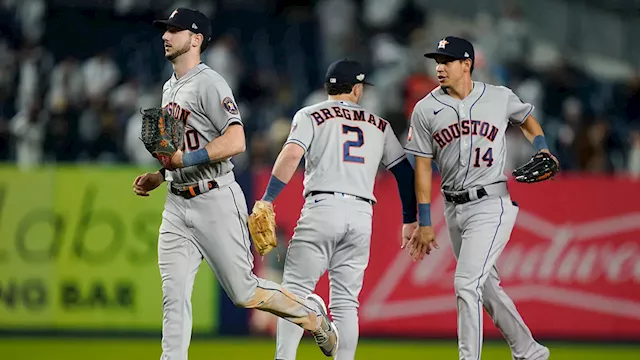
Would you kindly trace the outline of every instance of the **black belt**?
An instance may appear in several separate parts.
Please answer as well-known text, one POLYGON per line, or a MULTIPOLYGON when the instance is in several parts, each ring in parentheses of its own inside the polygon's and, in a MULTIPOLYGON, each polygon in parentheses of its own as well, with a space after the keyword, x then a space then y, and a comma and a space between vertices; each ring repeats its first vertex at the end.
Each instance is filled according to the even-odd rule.
MULTIPOLYGON (((443 191, 446 201, 457 204, 463 204, 472 201, 468 189, 467 191, 454 194, 443 191)), ((477 199, 480 199, 488 195, 487 191, 482 186, 477 189, 477 199)))
MULTIPOLYGON (((198 184, 194 184, 194 185, 182 187, 183 188, 179 188, 172 186, 174 185, 170 186, 170 191, 175 195, 181 196, 186 199, 190 199, 203 193, 201 192, 198 184)), ((213 180, 207 182, 208 189, 210 190, 215 188, 219 185, 213 180)))
POLYGON ((313 196, 323 194, 336 195, 344 195, 355 198, 355 199, 366 202, 372 205, 374 205, 374 201, 369 199, 354 195, 337 192, 321 191, 312 191, 307 194, 307 196, 313 196))

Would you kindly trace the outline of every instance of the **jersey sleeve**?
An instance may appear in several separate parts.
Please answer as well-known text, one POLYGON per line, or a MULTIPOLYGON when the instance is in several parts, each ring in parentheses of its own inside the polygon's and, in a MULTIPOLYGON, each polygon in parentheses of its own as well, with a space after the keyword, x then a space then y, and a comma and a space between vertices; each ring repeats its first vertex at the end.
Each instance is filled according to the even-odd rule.
POLYGON ((406 143, 404 148, 406 152, 415 156, 433 158, 433 142, 430 127, 428 123, 428 119, 423 116, 422 112, 417 105, 414 109, 412 114, 406 143))
POLYGON ((509 122, 515 125, 522 124, 526 119, 534 110, 534 106, 531 104, 522 101, 512 90, 507 88, 508 93, 507 104, 507 115, 509 122))
POLYGON ((390 169, 404 159, 406 156, 405 152, 403 148, 390 126, 386 126, 384 134, 384 143, 383 154, 381 162, 386 169, 390 169))
POLYGON ((203 92, 202 105, 207 117, 221 134, 225 132, 229 125, 234 124, 242 124, 240 113, 234 97, 230 88, 226 82, 222 81, 216 81, 208 85, 203 92))
POLYGON ((311 145, 312 140, 314 135, 314 129, 312 121, 310 116, 303 111, 298 111, 294 116, 292 121, 291 128, 289 135, 285 143, 285 145, 289 143, 294 143, 302 147, 306 153, 311 145))

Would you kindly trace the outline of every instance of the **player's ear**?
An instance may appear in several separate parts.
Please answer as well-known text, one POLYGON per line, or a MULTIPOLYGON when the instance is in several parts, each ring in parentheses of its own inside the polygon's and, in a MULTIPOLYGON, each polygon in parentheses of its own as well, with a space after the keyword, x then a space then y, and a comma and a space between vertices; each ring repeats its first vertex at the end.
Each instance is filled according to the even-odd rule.
POLYGON ((204 40, 204 38, 202 34, 199 33, 195 34, 194 32, 194 36, 192 36, 191 46, 200 48, 201 45, 204 40))
POLYGON ((470 74, 471 72, 472 64, 472 60, 470 59, 465 59, 463 62, 463 63, 465 67, 468 71, 470 74))
POLYGON ((359 83, 353 86, 352 91, 353 95, 354 95, 357 97, 361 96, 363 91, 363 84, 359 83))

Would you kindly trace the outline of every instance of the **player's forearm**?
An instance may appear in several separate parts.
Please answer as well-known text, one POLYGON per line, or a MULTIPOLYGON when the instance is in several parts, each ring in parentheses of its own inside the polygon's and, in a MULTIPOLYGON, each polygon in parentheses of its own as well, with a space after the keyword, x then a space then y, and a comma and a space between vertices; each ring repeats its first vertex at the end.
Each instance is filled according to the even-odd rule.
POLYGON ((288 143, 280 153, 273 167, 272 174, 266 189, 262 197, 262 200, 273 202, 285 186, 292 178, 304 154, 304 150, 299 145, 292 143, 288 143))
POLYGON ((204 148, 188 153, 183 153, 181 158, 178 163, 178 167, 189 167, 227 159, 240 153, 244 152, 246 148, 244 130, 242 126, 234 124, 228 127, 227 131, 222 135, 214 139, 210 142, 206 144, 204 148))
POLYGON ((543 130, 541 126, 534 116, 529 115, 521 125, 520 127, 522 131, 525 136, 534 147, 539 151, 543 150, 548 149, 548 145, 547 145, 543 130))
POLYGON ((430 206, 431 202, 432 167, 430 158, 416 156, 415 175, 415 182, 416 196, 418 203, 418 214, 420 226, 431 226, 430 206))
POLYGON ((272 172, 272 175, 276 177, 285 183, 288 183, 293 176, 300 162, 301 157, 297 154, 285 148, 279 155, 275 162, 272 172))
POLYGON ((410 163, 406 158, 390 169, 389 169, 394 175, 397 181, 400 198, 401 198, 403 215, 403 223, 407 224, 415 222, 417 218, 417 204, 415 188, 415 176, 414 171, 410 163))

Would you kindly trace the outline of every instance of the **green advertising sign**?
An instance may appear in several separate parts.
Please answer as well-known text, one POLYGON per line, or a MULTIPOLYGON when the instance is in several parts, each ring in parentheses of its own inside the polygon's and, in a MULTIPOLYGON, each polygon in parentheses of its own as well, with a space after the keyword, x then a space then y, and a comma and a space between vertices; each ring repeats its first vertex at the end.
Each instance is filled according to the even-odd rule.
MULTIPOLYGON (((21 331, 30 330, 160 331, 162 322, 162 302, 161 281, 157 263, 157 241, 166 190, 162 186, 148 197, 136 197, 132 191, 132 182, 141 171, 137 169, 125 168, 120 169, 91 167, 55 168, 20 173, 14 167, 0 167, 0 329, 21 331)), ((217 288, 212 272, 204 261, 197 276, 192 299, 194 332, 210 332, 217 329, 217 288)))

